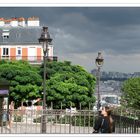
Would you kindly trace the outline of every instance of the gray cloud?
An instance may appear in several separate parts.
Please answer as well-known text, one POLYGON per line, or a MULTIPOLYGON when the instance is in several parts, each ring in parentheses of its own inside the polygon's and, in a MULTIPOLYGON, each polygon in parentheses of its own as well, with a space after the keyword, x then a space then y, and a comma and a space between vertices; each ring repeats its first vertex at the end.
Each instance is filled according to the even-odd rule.
MULTIPOLYGON (((121 7, 81 7, 70 8, 66 7, 26 7, 0 7, 0 17, 18 17, 22 16, 26 18, 32 16, 40 16, 41 25, 45 25, 49 26, 49 29, 54 41, 54 51, 56 55, 60 58, 60 60, 68 59, 77 64, 83 65, 87 70, 91 70, 92 66, 91 59, 95 59, 95 55, 99 50, 103 51, 106 58, 109 62, 106 63, 106 69, 109 70, 117 67, 111 67, 113 64, 120 67, 120 60, 124 56, 128 56, 134 55, 130 62, 135 64, 135 55, 140 54, 140 12, 140 8, 132 7, 127 8, 121 7), (114 57, 115 60, 115 64, 109 58, 108 60, 108 55, 114 57), (115 59, 115 56, 119 56, 119 58, 115 59)), ((129 71, 123 68, 119 67, 118 71, 129 71)), ((140 70, 140 67, 136 66, 136 71, 140 70)), ((134 72, 134 68, 129 70, 134 72)), ((129 61, 129 57, 128 57, 126 61, 129 61)), ((124 61, 121 66, 125 63, 124 61)))

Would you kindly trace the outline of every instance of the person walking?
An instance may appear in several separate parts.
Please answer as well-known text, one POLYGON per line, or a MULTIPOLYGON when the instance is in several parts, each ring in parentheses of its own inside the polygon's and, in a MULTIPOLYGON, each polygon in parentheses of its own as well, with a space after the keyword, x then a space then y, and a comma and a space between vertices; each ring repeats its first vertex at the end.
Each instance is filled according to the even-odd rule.
POLYGON ((10 129, 9 122, 9 111, 8 107, 7 102, 6 100, 3 100, 3 113, 2 111, 3 115, 2 120, 5 124, 7 129, 10 129))
POLYGON ((7 129, 11 129, 12 123, 12 117, 14 110, 14 103, 12 100, 9 106, 9 110, 7 107, 8 106, 6 101, 4 99, 3 104, 3 122, 6 122, 7 129))
POLYGON ((114 120, 112 118, 111 113, 111 109, 107 106, 106 106, 102 108, 101 113, 98 118, 95 122, 94 129, 93 133, 111 133, 115 132, 115 127, 114 120))
POLYGON ((9 106, 9 126, 10 130, 12 126, 12 120, 14 112, 14 102, 12 100, 9 106))

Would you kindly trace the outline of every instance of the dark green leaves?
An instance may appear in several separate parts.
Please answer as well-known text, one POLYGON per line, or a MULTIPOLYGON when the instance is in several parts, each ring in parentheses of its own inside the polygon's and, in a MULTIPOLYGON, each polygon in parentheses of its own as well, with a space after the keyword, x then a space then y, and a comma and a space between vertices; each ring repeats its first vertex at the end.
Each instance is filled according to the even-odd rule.
POLYGON ((123 94, 122 99, 122 104, 124 104, 130 107, 137 108, 135 109, 140 109, 140 78, 130 78, 132 79, 127 79, 129 80, 125 81, 122 87, 123 94))

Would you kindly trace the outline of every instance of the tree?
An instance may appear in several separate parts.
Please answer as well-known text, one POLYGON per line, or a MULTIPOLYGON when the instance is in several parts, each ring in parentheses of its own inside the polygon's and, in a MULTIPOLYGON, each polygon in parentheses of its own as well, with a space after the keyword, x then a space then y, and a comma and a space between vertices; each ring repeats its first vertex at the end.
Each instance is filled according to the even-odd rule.
POLYGON ((42 79, 38 72, 37 68, 35 68, 28 63, 29 62, 23 61, 7 61, 4 60, 0 61, 0 78, 3 78, 9 81, 10 83, 10 91, 9 89, 10 95, 10 100, 14 100, 16 104, 16 106, 19 106, 21 102, 21 101, 35 99, 39 97, 41 97, 41 90, 42 79))
POLYGON ((140 78, 132 78, 127 80, 123 83, 122 90, 123 93, 122 98, 122 104, 126 104, 128 107, 132 107, 136 109, 139 109, 140 107, 140 78))
MULTIPOLYGON (((47 88, 46 92, 47 94, 47 104, 51 104, 52 101, 53 102, 55 108, 60 108, 61 102, 62 102, 63 107, 70 107, 71 105, 77 107, 78 109, 80 102, 83 107, 88 107, 89 103, 94 103, 95 101, 95 97, 93 96, 95 84, 95 77, 91 74, 89 73, 80 66, 76 65, 71 65, 71 63, 66 61, 64 62, 47 62, 46 69, 47 67, 47 82, 46 84, 47 88)), ((41 74, 43 74, 43 70, 41 70, 41 74)))
MULTIPOLYGON (((89 102, 90 103, 94 103, 95 101, 95 97, 93 96, 95 85, 95 77, 91 74, 89 73, 80 66, 76 65, 71 65, 71 63, 67 61, 63 62, 47 62, 46 66, 47 70, 46 94, 47 98, 47 104, 50 105, 53 101, 55 109, 56 108, 60 108, 61 102, 63 103, 63 107, 68 107, 72 106, 79 107, 80 102, 83 107, 88 107, 89 102)), ((19 106, 21 102, 22 101, 26 100, 30 100, 42 97, 42 79, 41 75, 43 75, 43 63, 41 67, 42 68, 36 67, 34 67, 27 62, 25 61, 7 61, 4 60, 0 61, 0 78, 4 78, 10 82, 10 99, 15 101, 17 107, 18 106, 19 106)))

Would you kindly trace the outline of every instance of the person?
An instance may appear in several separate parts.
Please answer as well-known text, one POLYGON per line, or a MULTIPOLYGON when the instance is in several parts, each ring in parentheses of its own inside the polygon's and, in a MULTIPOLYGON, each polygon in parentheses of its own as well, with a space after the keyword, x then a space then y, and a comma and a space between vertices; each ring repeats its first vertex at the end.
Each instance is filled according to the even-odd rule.
POLYGON ((12 100, 9 106, 9 126, 10 130, 12 126, 12 119, 14 111, 14 102, 12 100))
POLYGON ((7 129, 10 129, 9 122, 9 112, 7 106, 7 104, 5 100, 3 100, 3 122, 7 123, 6 124, 7 129))
POLYGON ((111 109, 107 106, 106 106, 102 108, 103 109, 99 111, 101 111, 98 118, 95 122, 94 129, 93 133, 111 133, 115 132, 115 124, 113 119, 112 118, 111 113, 111 109))

